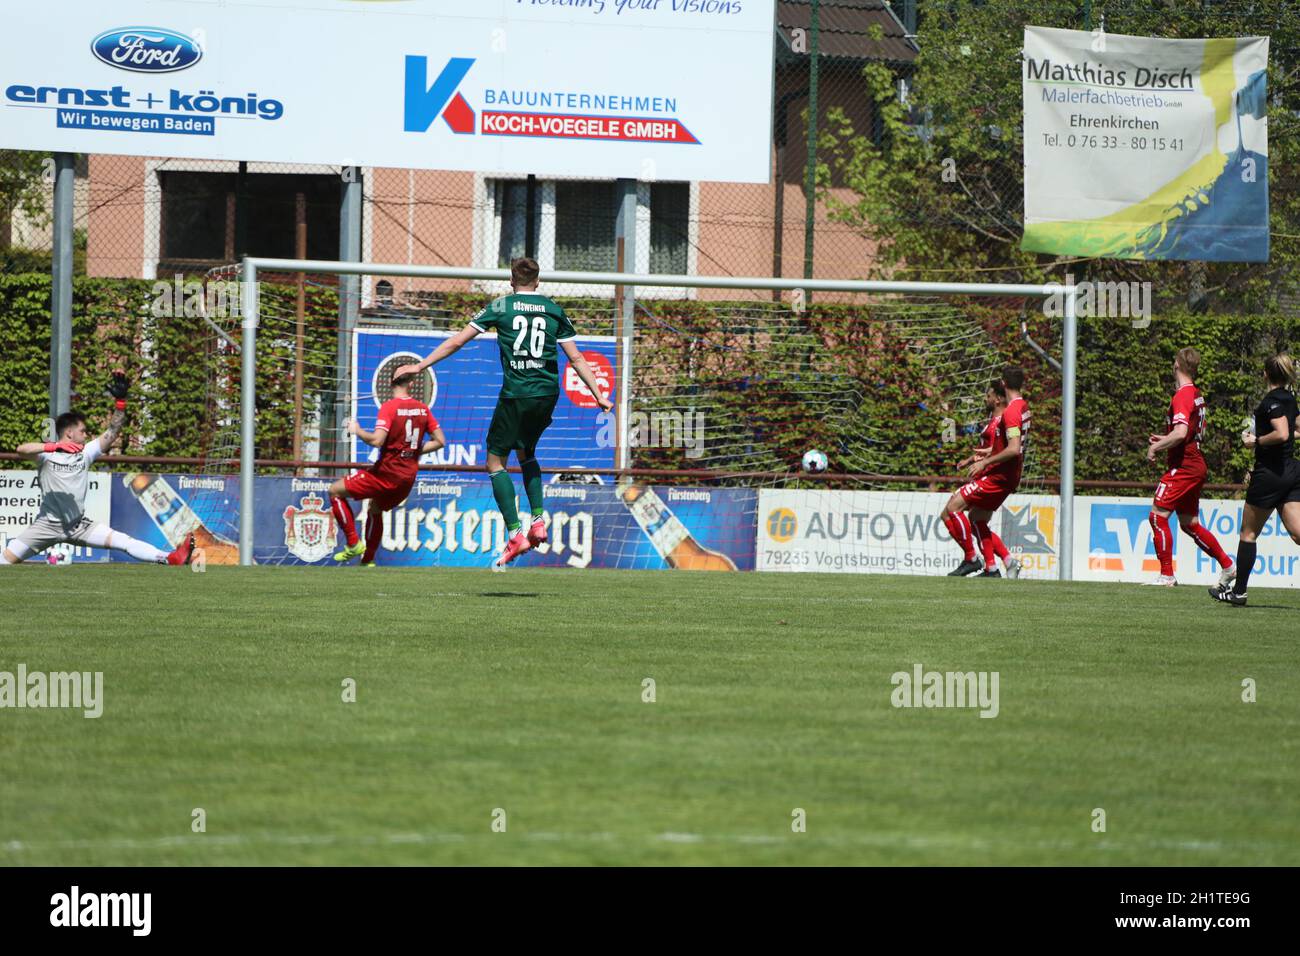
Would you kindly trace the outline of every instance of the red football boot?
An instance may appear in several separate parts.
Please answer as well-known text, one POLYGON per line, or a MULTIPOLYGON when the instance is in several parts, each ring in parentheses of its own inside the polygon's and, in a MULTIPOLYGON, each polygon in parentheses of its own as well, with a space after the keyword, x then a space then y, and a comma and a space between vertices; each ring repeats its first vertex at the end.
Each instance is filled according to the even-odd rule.
POLYGON ((190 564, 195 546, 195 538, 193 534, 190 534, 181 545, 167 555, 167 562, 169 565, 180 566, 185 566, 190 564))

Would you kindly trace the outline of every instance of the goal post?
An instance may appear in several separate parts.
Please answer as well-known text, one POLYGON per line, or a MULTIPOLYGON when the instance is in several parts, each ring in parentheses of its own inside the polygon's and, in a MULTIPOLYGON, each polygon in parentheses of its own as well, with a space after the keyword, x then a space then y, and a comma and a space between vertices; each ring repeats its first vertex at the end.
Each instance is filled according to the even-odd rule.
MULTIPOLYGON (((1058 579, 1073 580, 1075 427, 1077 346, 1077 290, 1073 284, 1012 284, 871 280, 779 279, 763 277, 695 276, 617 272, 546 270, 543 277, 549 291, 559 286, 596 290, 623 289, 625 297, 635 297, 637 289, 661 289, 673 295, 682 290, 719 290, 857 295, 1045 299, 1058 296, 1061 303, 1062 332, 1058 579)), ((483 289, 502 290, 511 278, 508 269, 496 269, 249 257, 241 261, 242 315, 239 445, 239 562, 251 566, 254 554, 256 473, 257 353, 261 311, 259 283, 266 274, 305 273, 316 276, 361 276, 371 279, 439 280, 472 283, 483 289)), ((616 423, 620 467, 628 460, 625 453, 632 439, 629 430, 634 353, 632 321, 618 322, 617 335, 622 336, 616 423)), ((610 298, 608 290, 594 294, 610 298)))

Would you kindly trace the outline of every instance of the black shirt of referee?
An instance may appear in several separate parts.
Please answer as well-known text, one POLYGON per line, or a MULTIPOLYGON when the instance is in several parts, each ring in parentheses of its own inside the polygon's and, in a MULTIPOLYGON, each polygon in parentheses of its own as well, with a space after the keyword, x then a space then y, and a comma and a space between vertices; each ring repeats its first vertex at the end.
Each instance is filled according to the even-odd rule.
POLYGON ((1290 425, 1290 435, 1285 442, 1269 446, 1255 445, 1255 465, 1277 471, 1285 468, 1285 461, 1294 458, 1296 419, 1300 413, 1295 395, 1287 388, 1277 387, 1267 394, 1254 412, 1255 432, 1258 437, 1273 431, 1272 421, 1283 416, 1290 425))
POLYGON ((1273 431, 1273 420, 1283 418, 1288 422, 1289 434, 1285 442, 1269 445, 1255 444, 1255 464, 1247 494, 1248 504, 1273 509, 1288 500, 1300 500, 1300 465, 1294 457, 1297 416, 1300 412, 1295 396, 1288 388, 1276 387, 1266 395, 1254 412, 1254 428, 1256 436, 1265 436, 1273 431))

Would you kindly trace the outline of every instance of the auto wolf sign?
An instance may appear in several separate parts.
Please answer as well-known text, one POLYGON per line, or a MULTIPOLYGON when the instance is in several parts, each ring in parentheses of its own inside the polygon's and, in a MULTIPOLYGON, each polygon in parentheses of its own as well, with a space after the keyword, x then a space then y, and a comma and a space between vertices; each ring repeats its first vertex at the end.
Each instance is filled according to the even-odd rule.
POLYGON ((486 173, 768 182, 770 141, 775 0, 393 0, 381 3, 362 0, 224 0, 220 4, 161 0, 51 0, 42 4, 10 4, 0 47, 0 147, 96 153, 462 170, 486 173))
POLYGON ((1000 532, 995 524, 992 529, 998 533, 1010 554, 1020 560, 1028 577, 1036 576, 1034 572, 1043 572, 1044 576, 1055 577, 1058 572, 1057 540, 1058 510, 1056 498, 1030 499, 1028 503, 1019 495, 1000 509, 1000 532))
MULTIPOLYGON (((756 562, 757 570, 850 572, 897 574, 947 574, 961 561, 961 551, 955 546, 938 516, 949 497, 946 493, 763 489, 758 494, 756 562)), ((992 530, 999 531, 1010 552, 1023 562, 1025 578, 1054 579, 1058 574, 1058 509, 1055 497, 1014 495, 992 520, 992 530)))
POLYGON ((1267 120, 1266 109, 1268 38, 1166 40, 1026 26, 1023 59, 1025 206, 1023 250, 1089 257, 1226 261, 1267 261, 1269 257, 1267 120))

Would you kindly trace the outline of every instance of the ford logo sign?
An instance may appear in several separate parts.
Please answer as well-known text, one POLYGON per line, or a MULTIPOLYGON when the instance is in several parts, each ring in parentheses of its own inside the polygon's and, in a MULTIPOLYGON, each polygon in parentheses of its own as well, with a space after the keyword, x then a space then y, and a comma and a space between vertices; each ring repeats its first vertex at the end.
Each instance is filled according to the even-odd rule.
POLYGON ((130 27, 106 31, 95 37, 91 45, 92 53, 103 63, 124 70, 143 73, 175 72, 193 66, 202 56, 202 51, 196 42, 186 35, 167 29, 148 27, 130 27))

